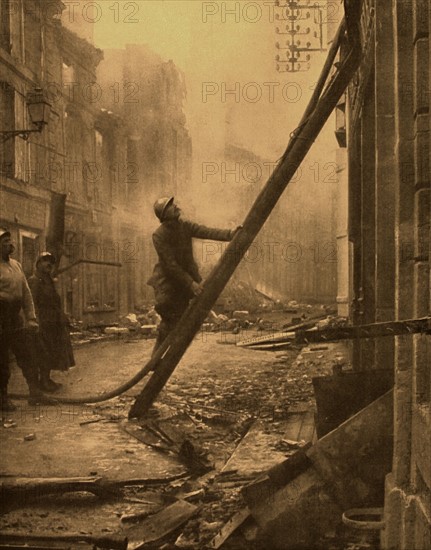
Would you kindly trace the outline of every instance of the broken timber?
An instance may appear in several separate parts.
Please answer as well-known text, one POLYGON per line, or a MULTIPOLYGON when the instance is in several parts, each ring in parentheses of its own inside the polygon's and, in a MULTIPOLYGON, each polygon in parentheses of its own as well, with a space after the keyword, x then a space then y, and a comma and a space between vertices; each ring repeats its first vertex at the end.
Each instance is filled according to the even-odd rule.
POLYGON ((100 477, 82 477, 60 478, 39 478, 11 477, 9 478, 0 478, 0 492, 1 500, 4 502, 10 498, 37 497, 50 494, 61 494, 69 492, 88 492, 97 496, 111 496, 119 489, 119 484, 114 482, 107 481, 100 477))
POLYGON ((336 529, 345 510, 367 506, 377 506, 384 498, 385 477, 391 471, 393 446, 393 391, 389 391, 347 420, 307 449, 299 451, 283 463, 273 468, 241 491, 253 517, 264 533, 270 537, 271 548, 314 548, 317 540, 328 531, 336 529))
POLYGON ((202 451, 197 449, 195 446, 185 434, 180 432, 176 428, 172 435, 172 437, 154 422, 148 422, 140 425, 125 423, 122 426, 123 430, 130 435, 145 444, 159 451, 175 454, 186 467, 195 473, 201 473, 206 472, 213 468, 206 459, 202 451))
POLYGON ((360 339, 384 337, 391 337, 409 334, 431 334, 431 316, 417 319, 395 321, 374 323, 365 325, 359 325, 339 327, 333 327, 318 329, 315 328, 307 330, 300 329, 296 330, 292 326, 292 330, 268 336, 246 340, 237 344, 244 347, 249 347, 253 349, 278 349, 287 344, 303 344, 336 341, 348 339, 360 339))
POLYGON ((108 550, 127 550, 129 540, 125 537, 109 536, 95 536, 77 533, 63 534, 25 535, 18 533, 11 532, 7 533, 0 533, 0 544, 9 543, 21 543, 14 548, 32 548, 34 543, 39 543, 38 549, 41 543, 46 542, 50 543, 51 548, 59 548, 51 545, 53 543, 63 542, 78 543, 88 543, 100 548, 108 550))
POLYGON ((0 477, 0 504, 5 503, 11 499, 38 498, 44 495, 55 494, 63 494, 69 492, 88 492, 102 498, 111 497, 119 494, 121 488, 132 485, 152 485, 164 483, 182 478, 186 474, 182 474, 168 477, 163 479, 132 479, 113 481, 99 477, 44 478, 8 477, 0 477))
POLYGON ((246 347, 256 345, 254 344, 261 345, 279 343, 285 343, 287 338, 291 338, 294 332, 300 329, 312 328, 317 321, 325 319, 326 315, 319 316, 310 318, 303 322, 286 327, 286 329, 282 331, 262 336, 245 339, 236 343, 237 347, 246 347))
POLYGON ((134 546, 135 550, 139 550, 146 547, 151 544, 162 539, 177 529, 185 523, 199 511, 199 507, 183 500, 179 500, 156 513, 139 524, 134 531, 134 537, 140 537, 140 544, 134 546))
POLYGON ((241 260, 259 232, 331 114, 358 67, 361 59, 361 48, 355 20, 348 15, 347 26, 343 20, 329 51, 315 90, 297 129, 293 134, 286 150, 268 181, 257 197, 249 213, 244 221, 242 229, 238 231, 204 284, 202 294, 192 301, 173 332, 165 340, 152 359, 155 371, 129 411, 129 418, 144 416, 163 388, 241 260), (348 49, 344 60, 326 85, 335 61, 338 50, 346 38, 348 49))
POLYGON ((208 546, 214 550, 218 550, 236 529, 242 525, 250 516, 250 510, 246 507, 245 507, 232 516, 229 520, 209 543, 208 546))

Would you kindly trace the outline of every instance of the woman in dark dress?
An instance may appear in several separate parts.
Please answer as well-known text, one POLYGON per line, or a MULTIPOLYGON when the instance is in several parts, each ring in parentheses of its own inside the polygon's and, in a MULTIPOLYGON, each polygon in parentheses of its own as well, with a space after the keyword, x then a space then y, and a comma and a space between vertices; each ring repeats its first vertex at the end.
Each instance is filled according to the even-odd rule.
POLYGON ((40 386, 43 391, 53 392, 62 387, 50 378, 50 370, 57 370, 64 371, 75 364, 70 338, 67 318, 62 309, 61 299, 56 289, 52 276, 55 260, 54 255, 44 251, 37 259, 35 272, 28 280, 32 294, 39 325, 39 348, 38 358, 40 377, 40 386))

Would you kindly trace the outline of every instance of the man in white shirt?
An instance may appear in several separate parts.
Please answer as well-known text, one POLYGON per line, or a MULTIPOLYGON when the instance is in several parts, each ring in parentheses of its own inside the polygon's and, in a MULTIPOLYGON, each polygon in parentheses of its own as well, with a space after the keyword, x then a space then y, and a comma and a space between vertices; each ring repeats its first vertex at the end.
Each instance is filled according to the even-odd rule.
POLYGON ((0 395, 2 412, 15 410, 15 406, 8 398, 7 390, 10 373, 9 368, 9 351, 12 350, 27 382, 29 389, 29 404, 35 405, 44 402, 39 387, 38 372, 24 329, 37 332, 38 328, 32 296, 24 273, 21 264, 9 256, 16 250, 11 239, 11 235, 8 229, 0 228, 0 245, 1 249, 0 266, 0 395), (25 325, 21 316, 21 310, 24 314, 25 325))

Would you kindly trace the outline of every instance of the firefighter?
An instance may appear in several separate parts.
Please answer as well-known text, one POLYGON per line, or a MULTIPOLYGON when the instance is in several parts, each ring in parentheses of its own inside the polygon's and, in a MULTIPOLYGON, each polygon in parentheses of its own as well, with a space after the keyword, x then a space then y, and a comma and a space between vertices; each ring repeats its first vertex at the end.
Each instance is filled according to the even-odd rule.
POLYGON ((154 205, 154 211, 161 224, 153 234, 153 243, 158 256, 158 260, 148 284, 154 288, 156 304, 155 308, 161 317, 156 343, 153 351, 153 355, 164 340, 175 327, 193 297, 200 295, 203 289, 202 280, 193 255, 192 238, 197 238, 221 241, 230 241, 240 227, 234 230, 215 229, 206 227, 181 218, 181 210, 176 204, 173 197, 165 197, 157 200, 154 205))
POLYGON ((52 275, 56 260, 50 252, 43 252, 37 258, 35 271, 28 281, 31 290, 39 324, 39 336, 37 344, 40 349, 38 356, 39 362, 40 386, 43 392, 54 392, 61 388, 60 384, 51 379, 50 374, 52 370, 64 371, 75 365, 68 327, 69 322, 63 311, 60 297, 56 289, 52 275))
POLYGON ((16 250, 11 239, 11 234, 7 228, 0 228, 0 244, 1 248, 0 271, 0 395, 2 412, 12 411, 16 409, 15 405, 9 400, 7 391, 10 374, 9 367, 9 353, 11 349, 14 354, 18 365, 21 369, 28 385, 29 391, 29 404, 33 405, 45 403, 39 387, 38 374, 33 350, 29 344, 29 340, 26 331, 35 334, 38 330, 38 325, 31 293, 27 281, 20 263, 9 256, 16 250), (25 319, 25 325, 21 315, 23 311, 25 319))

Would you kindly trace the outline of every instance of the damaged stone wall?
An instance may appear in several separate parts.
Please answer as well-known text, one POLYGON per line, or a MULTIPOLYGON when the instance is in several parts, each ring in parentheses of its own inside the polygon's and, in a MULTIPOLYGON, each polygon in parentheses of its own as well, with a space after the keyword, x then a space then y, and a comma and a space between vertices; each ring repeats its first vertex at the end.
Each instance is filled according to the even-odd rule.
POLYGON ((124 241, 126 247, 125 254, 128 259, 126 269, 135 282, 135 290, 125 287, 125 292, 136 297, 127 301, 129 311, 136 307, 153 301, 153 290, 146 284, 157 258, 152 244, 151 235, 158 224, 151 207, 154 201, 161 196, 177 195, 179 200, 186 202, 187 190, 191 176, 191 161, 192 157, 191 138, 187 129, 183 107, 186 91, 184 76, 171 60, 166 62, 146 45, 126 45, 124 50, 104 50, 105 59, 98 67, 98 78, 103 92, 103 104, 105 108, 119 113, 124 121, 127 137, 127 150, 125 184, 126 203, 119 214, 120 232, 127 236, 124 241), (135 222, 130 226, 131 215, 135 222))
MULTIPOLYGON (((353 249, 351 286, 353 290, 352 319, 354 324, 411 319, 429 315, 430 295, 429 243, 430 239, 429 93, 430 83, 429 58, 430 6, 421 0, 393 1, 390 10, 384 0, 365 0, 362 6, 363 61, 356 78, 349 87, 348 119, 349 179, 349 239, 353 249)), ((383 548, 396 550, 431 549, 431 430, 430 398, 431 390, 431 352, 429 335, 410 335, 354 343, 354 370, 385 368, 395 372, 394 413, 394 448, 392 472, 387 476, 384 509, 385 528, 381 535, 383 548)))

